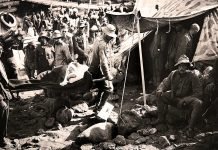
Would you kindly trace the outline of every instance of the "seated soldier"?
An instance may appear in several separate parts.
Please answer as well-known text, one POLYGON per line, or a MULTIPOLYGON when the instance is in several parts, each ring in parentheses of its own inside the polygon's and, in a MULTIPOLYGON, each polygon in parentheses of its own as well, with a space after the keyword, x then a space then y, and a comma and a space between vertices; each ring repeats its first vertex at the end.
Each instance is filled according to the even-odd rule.
POLYGON ((160 84, 157 89, 156 94, 158 98, 157 102, 158 112, 158 119, 153 122, 152 124, 158 124, 165 123, 165 119, 168 105, 171 105, 180 109, 187 109, 187 108, 191 109, 191 116, 190 121, 188 127, 186 131, 187 136, 193 136, 193 130, 199 117, 201 114, 202 101, 200 100, 202 96, 202 86, 201 86, 199 78, 191 71, 190 70, 191 64, 188 57, 185 55, 181 55, 178 61, 175 65, 178 69, 171 72, 168 77, 165 78, 160 84))
POLYGON ((204 93, 204 111, 204 115, 203 113, 204 118, 207 118, 209 114, 213 114, 215 113, 215 120, 213 119, 214 122, 218 121, 218 112, 217 108, 218 104, 218 78, 217 80, 218 72, 218 60, 217 58, 213 67, 210 66, 205 69, 203 77, 204 93))

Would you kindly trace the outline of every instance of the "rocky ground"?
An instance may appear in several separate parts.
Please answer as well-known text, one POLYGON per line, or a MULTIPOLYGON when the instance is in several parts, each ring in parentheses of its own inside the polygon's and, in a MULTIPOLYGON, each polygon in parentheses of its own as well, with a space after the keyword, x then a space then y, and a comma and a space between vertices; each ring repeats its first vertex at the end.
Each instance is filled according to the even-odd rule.
POLYGON ((192 138, 186 137, 183 130, 184 126, 181 122, 181 124, 164 126, 152 126, 148 124, 155 119, 155 107, 151 107, 154 113, 146 113, 146 110, 142 103, 141 99, 139 99, 141 90, 135 86, 128 86, 125 92, 122 111, 126 111, 120 117, 119 113, 120 111, 122 90, 118 90, 119 99, 117 100, 110 101, 115 107, 111 113, 109 121, 98 124, 101 120, 95 118, 93 114, 92 108, 90 108, 84 103, 77 104, 76 107, 72 108, 73 112, 69 121, 58 119, 53 116, 51 112, 54 108, 52 107, 54 99, 45 98, 42 90, 20 93, 20 99, 10 101, 10 113, 8 125, 8 139, 7 137, 8 146, 3 149, 11 149, 12 150, 16 149, 27 150, 25 149, 34 150, 72 150, 81 149, 85 150, 94 149, 140 150, 149 150, 164 149, 169 150, 178 149, 189 150, 193 149, 200 150, 218 150, 218 133, 216 125, 204 126, 203 128, 196 130, 196 135, 192 138), (84 131, 93 125, 96 125, 94 138, 90 133, 89 138, 89 142, 77 137, 84 131), (103 134, 98 131, 102 126, 107 128, 103 132, 103 134), (111 125, 118 127, 116 128, 111 128, 111 125), (97 140, 98 145, 92 141, 97 140), (100 141, 106 138, 104 142, 100 141))

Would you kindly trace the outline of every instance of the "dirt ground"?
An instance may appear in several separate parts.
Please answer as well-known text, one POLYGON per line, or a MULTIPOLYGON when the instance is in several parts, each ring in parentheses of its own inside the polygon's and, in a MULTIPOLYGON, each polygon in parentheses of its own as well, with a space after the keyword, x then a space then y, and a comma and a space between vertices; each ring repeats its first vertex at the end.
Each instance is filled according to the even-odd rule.
MULTIPOLYGON (((75 139, 82 129, 87 127, 86 120, 87 122, 87 117, 93 114, 93 112, 90 108, 87 112, 77 114, 73 117, 69 123, 65 125, 60 125, 62 124, 56 122, 56 124, 53 128, 49 129, 45 128, 45 122, 47 119, 47 112, 50 110, 47 107, 44 95, 42 89, 37 91, 33 91, 25 92, 19 94, 20 98, 19 100, 14 100, 10 101, 10 112, 8 126, 8 131, 7 142, 10 144, 4 149, 14 150, 12 149, 31 150, 49 150, 72 149, 72 150, 76 149, 71 146, 75 139)), ((216 141, 218 141, 218 133, 214 131, 216 130, 211 128, 210 132, 205 132, 203 137, 203 141, 206 141, 206 143, 201 141, 202 139, 189 139, 179 136, 177 141, 172 143, 168 148, 168 150, 177 149, 206 149, 217 150, 218 146, 216 141), (206 135, 213 135, 212 137, 206 138, 206 135), (199 145, 200 142, 200 146, 194 147, 192 145, 199 145)), ((141 95, 142 89, 138 86, 127 86, 125 92, 123 102, 122 110, 130 110, 136 103, 136 99, 141 95)), ((170 129, 166 131, 158 133, 152 137, 154 141, 154 144, 147 144, 149 145, 144 144, 144 148, 140 148, 138 149, 152 150, 161 149, 159 144, 155 144, 155 142, 158 143, 158 137, 164 135, 170 135, 176 133, 170 129)), ((110 101, 115 107, 111 115, 114 120, 117 120, 120 110, 122 90, 121 88, 118 92, 120 98, 116 101, 110 101)), ((128 149, 127 147, 122 149, 128 149)))

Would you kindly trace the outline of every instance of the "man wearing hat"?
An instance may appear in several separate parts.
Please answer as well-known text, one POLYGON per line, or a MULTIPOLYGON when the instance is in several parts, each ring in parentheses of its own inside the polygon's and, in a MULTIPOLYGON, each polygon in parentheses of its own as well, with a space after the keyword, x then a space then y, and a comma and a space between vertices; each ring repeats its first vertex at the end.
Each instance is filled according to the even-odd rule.
POLYGON ((50 39, 48 36, 47 32, 45 31, 43 31, 40 35, 38 39, 38 40, 40 43, 36 48, 35 53, 36 57, 35 55, 35 65, 36 69, 35 71, 35 75, 45 71, 47 70, 51 70, 53 66, 54 58, 54 47, 48 43, 50 39))
POLYGON ((66 24, 61 30, 63 38, 62 36, 62 38, 63 42, 67 44, 69 48, 69 50, 71 54, 72 58, 74 58, 74 52, 73 47, 72 34, 71 35, 68 31, 68 27, 66 24))
POLYGON ((99 92, 96 100, 97 102, 97 111, 98 109, 100 110, 101 108, 105 103, 111 92, 112 94, 113 90, 113 86, 112 81, 113 77, 110 70, 112 65, 111 61, 112 57, 113 50, 112 49, 113 41, 117 36, 115 33, 116 29, 112 24, 108 24, 104 27, 102 27, 102 31, 103 33, 101 37, 95 40, 93 48, 93 53, 90 66, 89 71, 94 79, 105 78, 105 80, 101 81, 96 83, 98 88, 99 88, 99 92))
POLYGON ((59 30, 55 30, 53 36, 55 51, 55 57, 54 66, 56 67, 64 65, 68 65, 69 63, 73 61, 70 53, 68 45, 65 43, 64 43, 62 39, 63 37, 60 31, 59 30))
POLYGON ((29 78, 34 78, 35 66, 35 62, 32 60, 35 60, 35 56, 36 42, 32 40, 33 41, 31 41, 27 44, 28 45, 24 47, 24 51, 25 55, 24 60, 25 69, 29 78))
POLYGON ((87 35, 85 33, 85 23, 84 21, 80 21, 79 25, 78 30, 74 36, 73 37, 74 52, 78 55, 77 61, 81 64, 85 64, 84 63, 88 64, 88 57, 87 52, 88 40, 87 35))
POLYGON ((165 123, 165 117, 167 112, 167 108, 169 104, 180 109, 187 109, 187 108, 191 109, 191 115, 188 127, 186 131, 188 132, 186 132, 188 136, 192 136, 194 132, 193 133, 193 129, 201 114, 202 101, 200 100, 202 97, 202 86, 201 86, 199 78, 191 71, 190 70, 191 64, 188 57, 186 55, 182 55, 178 60, 178 62, 174 65, 179 68, 178 69, 171 72, 168 77, 167 77, 161 82, 156 91, 156 94, 158 98, 157 102, 158 112, 158 119, 151 124, 161 124, 165 123))

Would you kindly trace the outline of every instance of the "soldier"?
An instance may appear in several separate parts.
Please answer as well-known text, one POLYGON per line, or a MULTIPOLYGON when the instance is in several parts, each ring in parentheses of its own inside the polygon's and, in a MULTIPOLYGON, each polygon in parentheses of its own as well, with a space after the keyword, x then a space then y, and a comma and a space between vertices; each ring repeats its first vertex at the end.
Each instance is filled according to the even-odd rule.
POLYGON ((113 41, 117 36, 115 33, 116 28, 112 25, 110 24, 106 25, 108 26, 102 27, 103 35, 95 41, 93 49, 93 53, 90 66, 89 71, 92 75, 93 78, 96 79, 104 77, 106 79, 103 81, 101 81, 97 83, 97 87, 99 88, 99 91, 97 99, 97 106, 96 110, 100 110, 103 105, 104 105, 106 101, 109 96, 109 94, 113 92, 113 86, 112 81, 113 77, 110 71, 111 67, 112 51, 113 53, 112 47, 113 41))
POLYGON ((73 61, 70 53, 69 48, 67 44, 63 42, 62 37, 63 37, 60 31, 59 30, 55 30, 53 36, 54 41, 55 43, 54 42, 55 52, 55 57, 54 66, 56 67, 64 65, 68 65, 69 63, 73 61))
POLYGON ((201 114, 202 102, 201 100, 202 96, 202 87, 200 83, 200 79, 191 71, 189 69, 191 64, 188 57, 186 55, 182 55, 175 66, 179 68, 178 69, 171 72, 168 77, 167 77, 162 81, 157 89, 156 94, 158 98, 157 104, 158 110, 158 119, 155 121, 151 123, 154 124, 160 124, 165 122, 165 119, 167 110, 167 106, 170 105, 174 106, 180 109, 186 109, 188 108, 192 110, 191 112, 191 116, 189 124, 187 130, 186 129, 187 136, 193 136, 194 132, 193 133, 194 126, 195 126, 198 119, 201 114))
POLYGON ((38 41, 41 43, 36 47, 35 58, 35 77, 38 74, 47 70, 51 70, 53 66, 54 58, 54 47, 48 43, 50 39, 46 31, 43 31, 40 35, 38 39, 38 41))
POLYGON ((82 20, 82 22, 80 22, 79 27, 77 32, 73 37, 73 42, 75 54, 79 55, 78 56, 78 57, 77 61, 81 64, 86 63, 87 65, 88 56, 86 51, 87 49, 88 43, 88 39, 84 31, 85 31, 85 24, 82 20))

